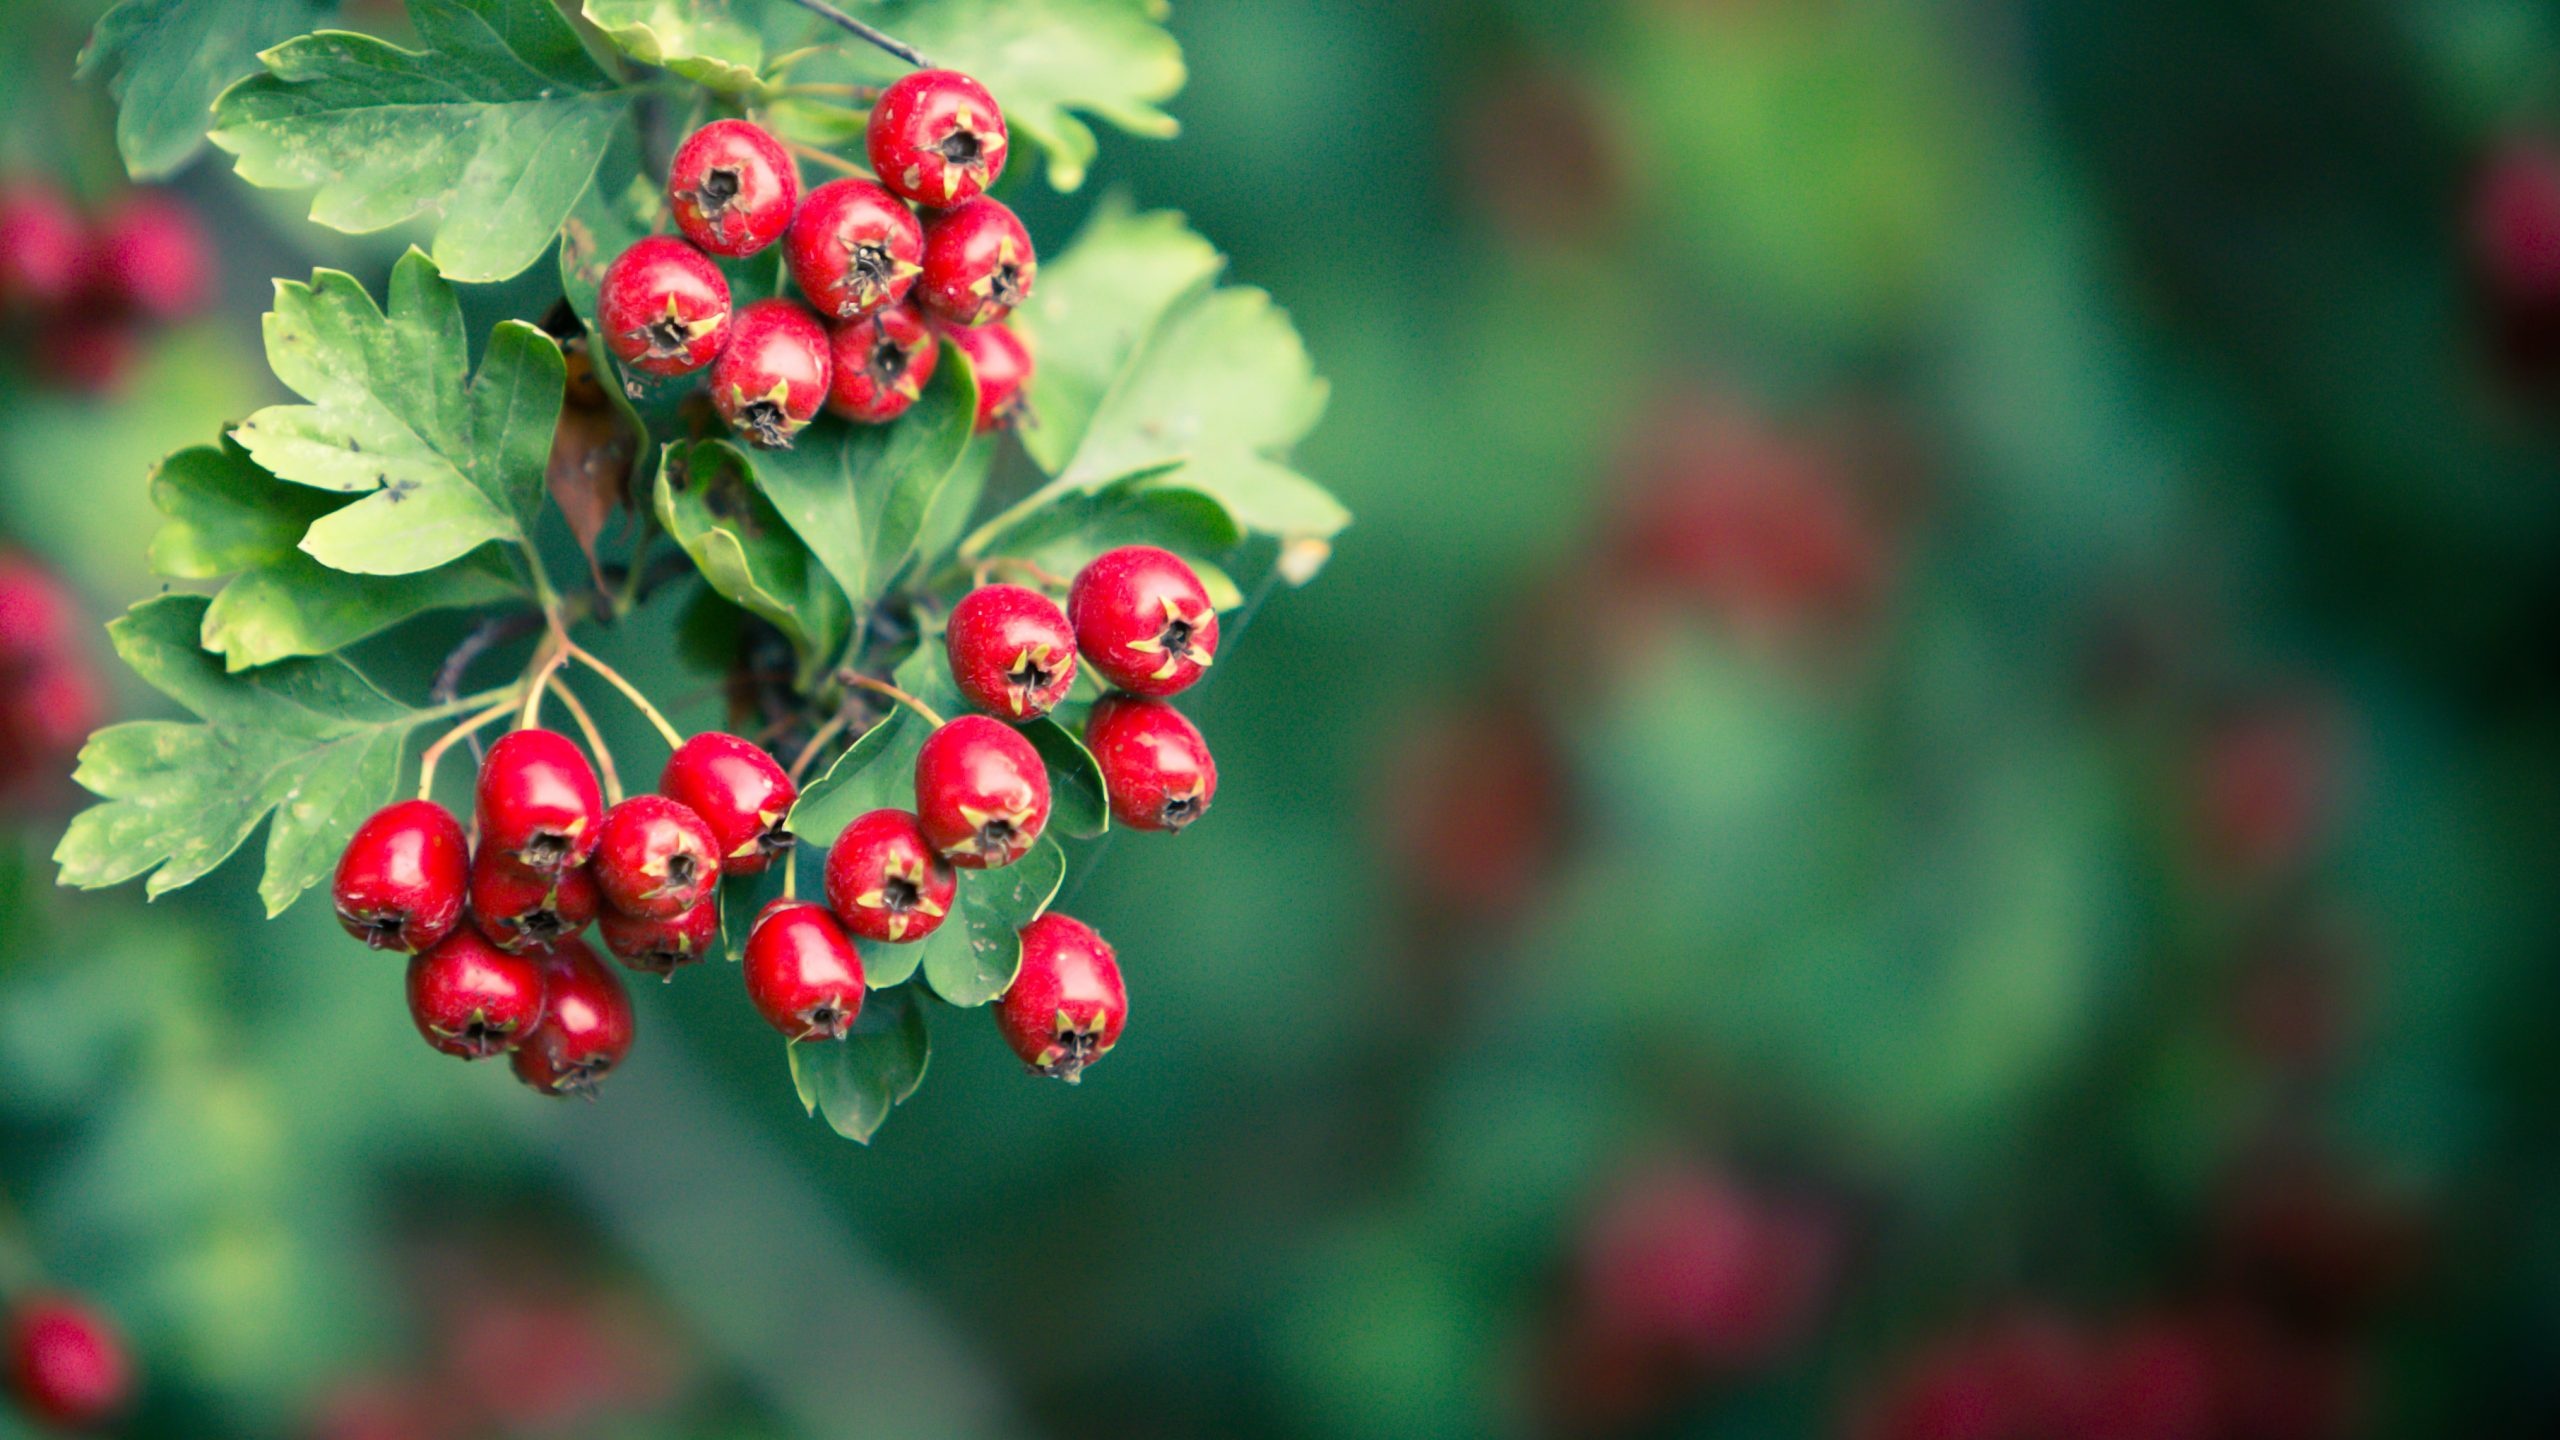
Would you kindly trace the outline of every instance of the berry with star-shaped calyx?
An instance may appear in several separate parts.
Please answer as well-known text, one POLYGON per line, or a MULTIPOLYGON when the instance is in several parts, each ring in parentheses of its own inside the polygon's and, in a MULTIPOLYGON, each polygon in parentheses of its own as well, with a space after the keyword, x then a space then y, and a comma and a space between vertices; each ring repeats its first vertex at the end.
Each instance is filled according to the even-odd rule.
POLYGON ((646 918, 669 918, 694 908, 712 895, 722 871, 718 842, 710 827, 688 808, 660 794, 629 797, 606 812, 592 869, 608 904, 626 914, 646 918))
POLYGON ((933 333, 913 305, 900 301, 860 321, 835 327, 831 334, 833 377, 828 406, 833 414, 855 423, 880 424, 896 419, 912 406, 938 367, 940 352, 933 333))
POLYGON ((717 898, 704 900, 690 909, 666 918, 638 917, 608 907, 599 918, 598 929, 606 948, 629 968, 666 979, 675 970, 704 958, 718 934, 720 922, 717 898))
POLYGON ((952 609, 945 634, 947 660, 957 689, 974 705, 1017 722, 1040 718, 1065 698, 1074 681, 1077 663, 1074 636, 1063 611, 1043 594, 1019 585, 992 584, 976 587, 952 609))
POLYGON ((1008 130, 1001 111, 988 91, 975 79, 956 71, 927 69, 910 73, 889 86, 876 102, 866 128, 866 149, 873 169, 885 185, 915 203, 931 207, 950 207, 980 194, 1002 174, 1009 149, 1008 130))
POLYGON ((1109 1052, 1120 1038, 1127 1015, 1127 995, 1113 949, 1088 925, 1052 911, 1021 929, 1021 965, 1011 986, 993 1007, 1000 1032, 1011 1048, 1035 1073, 1076 1083, 1085 1068, 1109 1052))
POLYGON ((748 995, 759 1013, 782 1034, 795 1041, 841 1039, 848 1033, 862 1006, 867 987, 859 952, 824 906, 804 901, 778 900, 767 906, 751 928, 742 963, 748 995))
POLYGON ((1101 770, 1112 814, 1133 829, 1178 832, 1205 813, 1217 791, 1217 769, 1208 745, 1194 724, 1166 702, 1114 692, 1096 702, 1086 723, 1085 739, 1101 770))
POLYGON ((1024 410, 1022 393, 1035 365, 1027 345, 1010 325, 998 320, 978 327, 938 323, 939 332, 966 355, 978 384, 978 408, 973 425, 980 434, 1017 422, 1024 410))
POLYGON ((1027 232, 1008 206, 983 195, 935 216, 924 228, 924 253, 917 295, 924 307, 958 326, 978 326, 1002 319, 1030 296, 1036 276, 1037 257, 1027 232))
POLYGON ((519 1081, 554 1096, 592 1095, 599 1081, 626 1057, 634 1038, 635 1020, 629 996, 618 976, 582 941, 572 937, 537 957, 549 1001, 547 1012, 515 1049, 511 1065, 519 1081))
POLYGON ((842 831, 826 856, 824 883, 830 909, 847 932, 864 939, 892 943, 919 941, 936 931, 949 916, 957 893, 957 873, 953 866, 932 848, 913 812, 881 808, 858 817, 842 831))
POLYGON ((1169 551, 1147 546, 1126 546, 1106 552, 1088 564, 1073 580, 1067 607, 1082 655, 1111 683, 1134 694, 1160 699, 1190 687, 1213 661, 1219 634, 1219 618, 1206 590, 1191 567, 1169 551))
POLYGON ((14 1400, 38 1423, 67 1430, 92 1430, 116 1418, 131 1403, 134 1380, 125 1342, 111 1322, 88 1303, 66 1294, 29 1294, 10 1305, 5 1324, 5 1353, 0 1355, 0 1371, 14 1400))
POLYGON ((1051 810, 1051 792, 1046 768, 1030 742, 1005 724, 985 716, 966 715, 948 721, 928 736, 918 753, 915 769, 916 814, 927 840, 956 866, 974 869, 1001 868, 1026 855, 1044 829, 1051 810))
POLYGON ((502 951, 467 923, 436 946, 412 957, 406 976, 408 1005, 415 1025, 433 1049, 468 1060, 480 1059, 515 1048, 545 1015, 545 978, 536 957, 502 951))
POLYGON ((728 345, 714 364, 711 376, 713 404, 722 417, 755 446, 786 449, 825 403, 833 374, 829 340, 822 325, 805 307, 785 299, 769 299, 751 304, 737 314, 728 345))
POLYGON ((422 799, 396 803, 376 812, 360 825, 341 857, 334 876, 333 897, 337 919, 350 935, 374 948, 416 952, 437 944, 461 923, 468 880, 468 846, 458 820, 440 804, 422 799))
POLYGON ((819 186, 805 198, 785 237, 785 259, 796 287, 821 314, 837 321, 854 321, 902 300, 917 284, 926 257, 924 228, 902 200, 875 182, 849 177, 819 186))
POLYGON ((800 200, 800 177, 791 156, 773 135, 751 122, 735 118, 712 121, 693 132, 679 147, 668 169, 667 198, 675 223, 689 241, 706 252, 736 258, 754 255, 780 239, 790 225, 800 200))
POLYGON ((702 732, 687 738, 672 754, 660 776, 659 792, 697 814, 714 834, 725 875, 760 874, 796 843, 784 825, 799 793, 783 767, 767 751, 740 737, 720 732, 702 732))
POLYGON ((713 362, 727 342, 733 321, 730 291, 724 275, 704 256, 678 237, 653 235, 634 243, 611 263, 601 281, 598 294, 598 322, 608 349, 627 367, 650 376, 669 377, 692 373, 713 362))
POLYGON ((538 873, 555 876, 585 863, 594 851, 603 811, 601 791, 593 768, 571 740, 557 732, 530 728, 513 731, 494 742, 483 762, 477 788, 477 824, 481 848, 495 851, 538 873))
POLYGON ((469 883, 470 914, 484 938, 501 949, 516 953, 541 949, 577 933, 595 920, 603 903, 589 866, 578 866, 553 876, 532 871, 485 845, 472 861, 469 883))

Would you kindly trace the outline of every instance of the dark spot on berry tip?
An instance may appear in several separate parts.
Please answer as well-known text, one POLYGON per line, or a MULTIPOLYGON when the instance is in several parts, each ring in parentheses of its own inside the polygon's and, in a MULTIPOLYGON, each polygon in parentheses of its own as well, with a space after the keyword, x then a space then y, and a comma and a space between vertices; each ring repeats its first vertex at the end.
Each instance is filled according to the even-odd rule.
POLYGON ((520 853, 518 859, 529 868, 545 873, 552 873, 564 867, 571 852, 571 843, 567 836, 558 832, 543 831, 534 834, 520 853))
POLYGON ((547 946, 566 936, 571 929, 564 916, 556 909, 545 907, 529 912, 519 923, 524 933, 538 944, 547 946))
POLYGON ((1027 290, 1020 267, 1012 264, 1002 264, 993 277, 993 292, 996 299, 1008 308, 1018 307, 1027 297, 1027 290))
POLYGON ((977 133, 965 127, 955 127, 933 148, 948 165, 960 167, 974 166, 983 160, 984 148, 977 133))
POLYGON ((1042 1075, 1074 1084, 1080 1083, 1081 1072, 1095 1056, 1098 1035, 1070 1030, 1058 1035, 1058 1053, 1055 1059, 1037 1069, 1042 1075))
POLYGON ((1007 852, 1011 849, 1016 830, 1012 822, 1002 818, 986 821, 980 828, 977 835, 978 847, 981 854, 998 854, 1007 852))
POLYGON ((909 362, 909 352, 884 333, 873 348, 868 367, 876 382, 884 386, 893 384, 906 373, 909 362))
POLYGON ((400 944, 405 926, 402 918, 396 915, 384 914, 362 922, 367 933, 367 942, 378 948, 394 948, 400 944))
POLYGON ((759 854, 770 857, 778 857, 792 850, 797 843, 796 835, 786 829, 776 827, 763 832, 756 837, 755 843, 759 854))
POLYGON ((677 853, 667 858, 666 872, 669 882, 676 887, 687 887, 694 883, 698 875, 698 863, 695 857, 687 853, 677 853))
POLYGON ((1160 820, 1170 829, 1179 830, 1199 817, 1201 809, 1198 797, 1187 797, 1168 800, 1163 807, 1160 820))
POLYGON ((1190 621, 1178 617, 1169 621, 1158 637, 1159 641, 1167 651, 1176 653, 1186 650, 1191 644, 1195 631, 1190 621))
POLYGON ((903 877, 889 877, 882 886, 883 905, 893 914, 905 914, 914 910, 922 897, 919 887, 903 877))
POLYGON ((715 167, 706 173, 697 191, 697 203, 706 214, 715 215, 724 210, 738 197, 742 187, 742 173, 734 167, 715 167))

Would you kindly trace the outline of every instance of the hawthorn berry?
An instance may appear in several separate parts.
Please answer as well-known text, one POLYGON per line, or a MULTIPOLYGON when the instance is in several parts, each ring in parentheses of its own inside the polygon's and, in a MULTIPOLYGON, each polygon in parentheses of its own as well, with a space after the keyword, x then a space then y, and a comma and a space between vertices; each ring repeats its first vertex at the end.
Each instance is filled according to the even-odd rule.
POLYGON ((1112 684, 1138 695, 1161 698, 1188 688, 1213 661, 1219 634, 1219 617, 1196 573, 1177 556, 1156 547, 1126 546, 1106 552, 1088 564, 1074 579, 1067 605, 1081 654, 1112 684))
POLYGON ((714 363, 711 376, 713 403, 723 419, 758 447, 788 448, 799 431, 816 415, 828 396, 832 369, 829 341, 822 324, 801 305, 786 299, 769 299, 746 306, 736 317, 727 346, 714 363))
POLYGON ((0 311, 38 311, 59 308, 72 298, 81 281, 89 241, 81 218, 68 198, 48 180, 16 177, 0 187, 0 311))
POLYGON ((953 206, 980 194, 1002 174, 1010 145, 1003 115, 988 91, 970 76, 949 70, 918 70, 898 79, 878 98, 868 122, 865 145, 873 169, 885 185, 911 201, 931 207, 953 206))
POLYGON ((1014 422, 1022 410, 1021 393, 1034 368, 1033 357, 1015 330, 1001 320, 978 326, 943 325, 940 332, 967 356, 978 385, 978 406, 974 425, 981 434, 1014 422))
POLYGON ((1178 832, 1204 814, 1217 793, 1217 769, 1208 745, 1194 724, 1166 702, 1115 692, 1096 702, 1086 723, 1085 738, 1101 770, 1112 814, 1127 826, 1142 830, 1178 832))
POLYGON ((490 746, 477 783, 477 817, 481 848, 505 855, 527 869, 555 876, 585 863, 595 850, 604 808, 597 778, 587 759, 568 738, 554 731, 530 728, 511 731, 490 746))
POLYGON ((41 1423, 66 1429, 91 1429, 112 1420, 130 1404, 133 1385, 131 1363, 121 1335, 105 1316, 78 1298, 59 1294, 30 1295, 11 1307, 6 1329, 6 1369, 9 1391, 26 1413, 41 1423))
POLYGON ((545 948, 579 932, 598 917, 602 899, 590 867, 581 865, 550 876, 527 868, 484 844, 470 865, 469 912, 484 938, 505 951, 518 953, 545 948))
POLYGON ((830 335, 833 372, 828 408, 841 418, 859 423, 880 424, 900 417, 918 398, 938 366, 940 347, 914 305, 901 301, 855 323, 836 326, 830 335))
POLYGON ((1022 958, 1015 980, 994 1007, 999 1030, 1012 1050, 1036 1073, 1077 1083, 1083 1069, 1107 1054, 1120 1038, 1127 1014, 1126 994, 1114 951, 1092 928, 1063 914, 1051 911, 1020 930, 1022 958))
POLYGON ((571 937, 536 957, 549 1003, 539 1025, 526 1034, 512 1057, 513 1072, 525 1084, 550 1095, 592 1095, 598 1083, 628 1054, 636 1026, 629 996, 619 978, 583 941, 571 937))
POLYGON ((826 856, 824 884, 829 906, 844 929, 861 938, 890 943, 920 941, 938 929, 950 915, 957 890, 957 870, 929 845, 916 815, 902 809, 878 809, 857 817, 840 834, 826 856))
POLYGON ((661 774, 659 788, 666 797, 694 812, 712 830, 726 875, 748 875, 762 872, 796 843, 784 824, 799 794, 782 766, 765 750, 735 735, 706 731, 688 738, 674 751, 661 774))
POLYGON ((407 998, 413 1020, 425 1040, 438 1051, 471 1061, 512 1049, 545 1017, 545 978, 536 958, 502 951, 467 923, 434 947, 414 955, 407 970, 407 998))
POLYGON ((599 931, 607 949, 630 968, 666 978, 680 967, 703 959, 719 932, 720 917, 717 899, 707 899, 691 908, 666 918, 639 917, 608 907, 599 918, 599 931))
POLYGON ((89 246, 86 288, 92 299, 116 311, 162 322, 182 321, 200 310, 210 299, 216 277, 212 247, 192 208, 173 196, 143 190, 128 197, 101 223, 89 246))
POLYGON ((1009 206, 982 195, 936 215, 925 225, 922 267, 917 294, 925 307, 960 326, 976 326, 1002 319, 1030 296, 1036 276, 1037 258, 1028 233, 1009 206))
POLYGON ((916 812, 926 839, 955 865, 973 869, 1000 868, 1021 859, 1039 838, 1052 808, 1047 770, 1030 742, 1005 724, 985 716, 966 715, 950 720, 928 736, 918 753, 915 769, 916 812))
POLYGON ((785 237, 785 258, 795 285, 818 312, 838 321, 853 321, 904 299, 923 272, 926 242, 924 229, 903 201, 879 184, 849 176, 818 186, 802 203, 785 237))
POLYGON ((751 929, 743 957, 744 978, 750 1000, 769 1023, 791 1040, 836 1040, 847 1034, 864 1001, 865 983, 859 952, 825 907, 806 901, 777 900, 760 915, 751 929))
POLYGON ((634 243, 611 263, 600 282, 597 305, 599 323, 607 346, 624 365, 649 376, 668 377, 688 374, 712 363, 729 340, 733 323, 728 282, 714 264, 680 238, 654 235, 634 243))
POLYGON ((0 553, 0 667, 12 668, 49 662, 72 645, 76 626, 80 624, 78 603, 63 583, 38 563, 14 554, 0 553))
POLYGON ((374 948, 418 952, 444 939, 461 922, 469 871, 468 846, 459 822, 444 806, 419 798, 379 809, 360 825, 339 859, 332 889, 338 923, 353 937, 374 948))
POLYGON ((666 919, 693 909, 713 894, 722 870, 717 838, 695 812, 661 795, 638 795, 625 800, 606 811, 592 867, 597 884, 612 907, 633 917, 666 919))
POLYGON ((1043 717, 1066 697, 1076 675, 1076 644, 1064 612, 1043 594, 1019 585, 991 584, 977 587, 959 601, 949 616, 945 637, 947 658, 956 687, 973 705, 1017 721, 1043 717))
POLYGON ((75 309, 45 315, 28 341, 32 368, 51 386, 85 395, 104 396, 120 390, 142 355, 144 337, 131 320, 119 315, 75 309))
POLYGON ((679 147, 670 165, 666 193, 677 228, 697 247, 714 255, 744 258, 766 249, 785 233, 800 202, 800 180, 796 165, 781 143, 761 127, 743 119, 720 119, 698 128, 679 147))

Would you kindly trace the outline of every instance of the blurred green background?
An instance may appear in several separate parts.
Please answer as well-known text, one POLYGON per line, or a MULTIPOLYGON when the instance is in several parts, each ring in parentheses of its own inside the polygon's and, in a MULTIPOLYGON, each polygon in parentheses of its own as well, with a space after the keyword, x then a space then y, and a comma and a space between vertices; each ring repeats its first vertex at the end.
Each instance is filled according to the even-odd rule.
MULTIPOLYGON (((940 1014, 932 1080, 866 1151, 802 1118, 772 1040, 714 967, 638 995, 645 1041, 595 1106, 555 1106, 415 1043, 388 962, 352 950, 314 900, 268 925, 237 874, 160 902, 55 891, 47 857, 71 800, 42 784, 12 793, 0 896, 0 1255, 102 1299, 129 1332, 149 1379, 133 1434, 391 1436, 2316 1436, 2548 1433, 2560 1417, 2560 1061, 2554 1061, 2560 491, 2551 362, 2560 217, 2538 251, 2487 210, 2502 165, 2560 167, 2560 16, 2529 0, 1893 3, 1878 0, 1181 0, 1180 141, 1108 140, 1091 186, 1023 203, 1044 248, 1110 190, 1179 209, 1295 315, 1335 399, 1300 461, 1359 516, 1318 584, 1271 599, 1193 708, 1225 770, 1216 816, 1178 841, 1125 839, 1068 903, 1119 943, 1136 1007, 1125 1044, 1078 1089, 1032 1083, 978 1016, 940 1014)), ((0 535, 69 578, 100 619, 149 592, 150 465, 274 397, 256 343, 269 278, 336 264, 378 283, 401 239, 325 233, 210 160, 175 183, 219 237, 222 306, 152 344, 109 394, 66 391, 25 334, 0 365, 0 535)), ((6 161, 102 202, 119 187, 104 97, 70 77, 93 4, 13 0, 0 23, 6 161)), ((686 688, 645 629, 615 653, 686 688)))

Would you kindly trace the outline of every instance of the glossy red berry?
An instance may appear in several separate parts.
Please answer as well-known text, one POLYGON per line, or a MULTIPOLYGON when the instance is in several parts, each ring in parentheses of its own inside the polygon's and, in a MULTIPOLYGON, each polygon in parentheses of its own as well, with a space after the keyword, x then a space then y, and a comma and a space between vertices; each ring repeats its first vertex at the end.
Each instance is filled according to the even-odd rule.
POLYGON ((836 321, 852 321, 898 302, 912 290, 922 272, 925 252, 924 229, 911 210, 894 194, 872 181, 849 177, 825 183, 808 194, 785 237, 785 257, 795 285, 818 312, 836 321))
POLYGON ((1041 593, 1018 585, 992 584, 976 587, 955 606, 947 622, 945 639, 948 664, 957 689, 974 705, 1011 720, 1022 721, 1042 717, 1065 698, 1075 678, 1077 661, 1073 633, 1062 610, 1041 593))
POLYGON ((512 1062, 515 1075, 529 1086, 552 1095, 592 1095, 599 1081, 625 1058, 634 1038, 635 1020, 629 997, 619 977, 581 940, 569 939, 537 957, 550 1004, 540 1023, 515 1050, 512 1062))
POLYGON ((730 292, 725 276, 704 256, 678 237, 652 236, 636 242, 612 262, 600 283, 597 316, 607 346, 625 366, 648 375, 666 377, 692 373, 713 362, 728 341, 733 322, 730 292))
POLYGON ((864 1001, 865 983, 859 952, 823 906, 803 901, 776 901, 758 918, 750 932, 743 958, 744 979, 751 1002, 774 1028, 793 1040, 835 1040, 847 1034, 864 1001))
POLYGON ((922 304, 937 315, 964 327, 999 321, 1030 296, 1036 276, 1037 258, 1028 233, 1008 206, 983 195, 934 216, 924 228, 924 252, 917 293, 922 304))
POLYGON ((396 803, 374 813, 359 826, 337 864, 332 893, 338 920, 350 935, 374 948, 417 952, 442 941, 461 922, 469 871, 468 846, 458 820, 440 804, 422 799, 396 803))
POLYGON ((985 88, 969 76, 949 70, 919 70, 897 80, 878 99, 867 125, 866 146, 873 170, 891 190, 921 205, 945 208, 982 194, 1003 172, 1009 148, 1007 128, 1000 109, 985 88))
POLYGON ((86 283, 89 296, 118 312, 162 322, 182 321, 198 312, 211 300, 215 279, 214 251, 192 207, 170 195, 141 190, 124 200, 101 224, 90 246, 86 283))
POLYGON ((957 866, 974 869, 998 868, 1018 861, 1041 835, 1051 811, 1051 793, 1046 769, 1032 744, 1011 728, 986 716, 968 715, 949 720, 926 739, 915 760, 917 815, 927 840, 957 866))
POLYGON ((592 870, 608 904, 636 918, 669 918, 692 909, 711 896, 722 872, 718 841, 708 825, 686 806, 660 795, 636 795, 606 811, 592 870))
POLYGON ((436 946, 411 958, 407 974, 407 997, 412 1018, 423 1037, 438 1051, 468 1060, 484 1058, 514 1048, 545 1016, 545 981, 535 957, 508 953, 494 946, 473 927, 465 924, 436 946))
POLYGON ((796 165, 782 144, 761 127, 743 119, 721 119, 698 128, 679 147, 668 170, 667 197, 676 226, 695 246, 716 256, 743 257, 759 253, 780 238, 790 225, 800 200, 800 180, 796 165))
POLYGON ((633 916, 609 908, 600 916, 599 931, 607 949, 630 968, 666 978, 676 969, 703 959, 719 933, 720 917, 717 899, 707 899, 691 909, 663 919, 633 916))
POLYGON ((981 434, 1015 422, 1023 410, 1022 392, 1034 369, 1034 360, 1025 343, 1009 325, 1000 321, 978 326, 945 325, 940 331, 968 358, 979 389, 975 428, 981 434))
POLYGON ((484 938, 505 951, 518 953, 545 948, 578 933, 595 920, 601 908, 601 896, 590 867, 581 865, 551 876, 529 869, 484 844, 471 863, 469 890, 470 915, 484 938))
POLYGON ((1095 703, 1086 725, 1086 742, 1101 768, 1112 815, 1135 830, 1180 831, 1206 812, 1218 788, 1216 764, 1203 736, 1187 718, 1164 701, 1113 693, 1095 703))
POLYGON ((0 185, 0 312, 40 311, 60 307, 73 297, 82 275, 89 240, 81 219, 68 198, 49 181, 19 177, 0 185))
POLYGON ((737 314, 728 346, 714 363, 711 378, 713 404, 724 420, 753 444, 764 448, 787 448, 826 401, 832 376, 831 351, 825 329, 807 309, 788 299, 770 299, 750 305, 737 314))
POLYGON ((504 854, 529 870, 554 876, 585 863, 595 850, 603 809, 597 778, 587 759, 566 736, 543 729, 518 729, 494 742, 483 763, 477 787, 477 820, 481 848, 504 854))
POLYGON ((658 789, 668 798, 693 811, 712 830, 726 875, 760 874, 791 848, 795 840, 784 825, 799 793, 782 766, 762 748, 736 736, 716 731, 693 735, 674 751, 662 773, 658 789))
POLYGON ((930 846, 914 813, 881 808, 859 816, 842 831, 826 856, 824 884, 829 905, 843 929, 860 938, 889 943, 921 941, 948 919, 957 893, 957 870, 930 846))
POLYGON ((1068 609, 1082 655, 1112 684, 1138 695, 1161 698, 1190 687, 1213 661, 1219 634, 1219 617, 1196 573, 1176 555, 1154 547, 1130 546, 1108 551, 1088 564, 1071 585, 1068 609))
POLYGON ((859 423, 881 424, 901 416, 919 397, 938 366, 940 350, 934 335, 913 305, 901 301, 858 322, 836 326, 831 334, 833 377, 828 408, 839 417, 859 423))
POLYGON ((26 1296, 11 1308, 6 1327, 6 1368, 10 1393, 25 1412, 40 1423, 65 1429, 90 1429, 115 1419, 131 1403, 133 1384, 131 1361, 119 1332, 105 1316, 79 1299, 55 1293, 26 1296))
POLYGON ((1022 961, 1015 980, 994 1008, 999 1029, 1009 1046, 1034 1072, 1076 1083, 1083 1069, 1109 1052, 1120 1038, 1127 1014, 1126 994, 1114 951, 1092 928, 1069 917, 1051 911, 1021 929, 1022 961))

